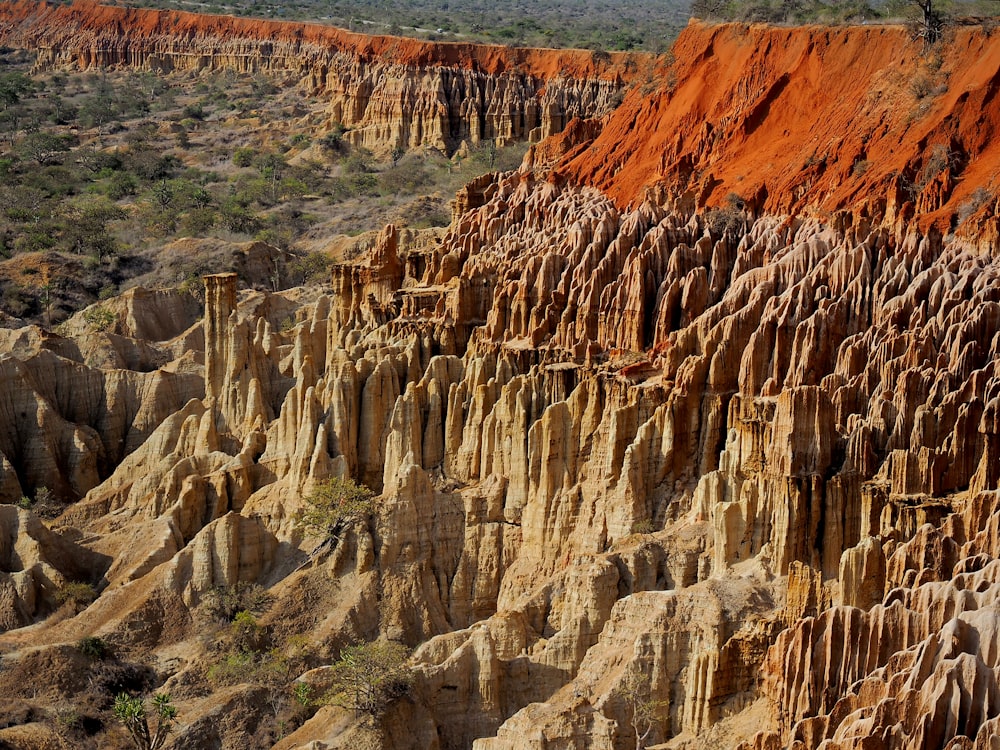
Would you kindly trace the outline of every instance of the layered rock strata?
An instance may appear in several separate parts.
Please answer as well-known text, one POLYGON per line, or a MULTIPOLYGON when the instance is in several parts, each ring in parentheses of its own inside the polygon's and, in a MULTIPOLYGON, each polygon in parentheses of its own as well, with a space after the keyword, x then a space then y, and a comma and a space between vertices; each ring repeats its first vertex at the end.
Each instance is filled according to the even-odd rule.
POLYGON ((347 127, 346 139, 380 154, 403 148, 434 147, 450 153, 464 143, 538 140, 560 131, 571 119, 601 117, 615 106, 625 85, 648 60, 645 55, 598 55, 583 51, 530 50, 467 44, 433 44, 385 36, 374 37, 317 25, 248 20, 239 18, 104 6, 82 1, 69 6, 16 2, 0 3, 0 43, 37 52, 39 66, 89 68, 125 67, 156 71, 224 71, 274 74, 299 83, 308 94, 327 98, 329 124, 347 127))

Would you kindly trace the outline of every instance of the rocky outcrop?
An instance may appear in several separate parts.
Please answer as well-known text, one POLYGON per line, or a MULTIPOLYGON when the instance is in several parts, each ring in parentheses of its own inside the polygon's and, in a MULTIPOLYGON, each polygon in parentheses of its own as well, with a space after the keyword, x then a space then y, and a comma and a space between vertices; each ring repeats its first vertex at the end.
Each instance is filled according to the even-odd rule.
POLYGON ((770 742, 795 741, 798 747, 856 747, 875 743, 879 747, 987 747, 996 733, 996 717, 1000 714, 994 670, 993 631, 997 624, 995 586, 997 553, 991 528, 997 524, 997 492, 971 496, 964 508, 939 529, 925 524, 913 539, 892 551, 884 599, 866 611, 848 607, 832 608, 783 632, 765 661, 765 693, 777 707, 779 732, 759 735, 748 746, 764 747, 770 742))
POLYGON ((451 153, 463 143, 538 140, 562 130, 571 119, 600 117, 613 109, 625 85, 634 75, 645 55, 599 55, 584 51, 533 50, 466 44, 433 44, 385 36, 373 37, 318 25, 245 20, 238 18, 104 6, 82 1, 69 6, 11 2, 0 4, 0 43, 37 52, 39 66, 131 67, 155 71, 233 70, 242 73, 269 73, 300 80, 309 94, 327 98, 329 124, 347 127, 346 139, 378 153, 429 146, 451 153))
POLYGON ((30 624, 38 615, 50 613, 60 603, 59 592, 68 584, 75 582, 93 583, 99 580, 111 559, 93 553, 53 533, 37 518, 26 509, 19 509, 11 505, 0 505, 0 632, 11 630, 30 624))
POLYGON ((44 487, 63 500, 78 499, 110 473, 128 455, 147 439, 156 426, 191 398, 202 396, 202 381, 198 375, 157 370, 149 373, 126 369, 97 369, 71 359, 80 355, 80 343, 65 341, 0 357, 0 412, 4 415, 0 429, 0 484, 5 502, 13 502, 44 487))

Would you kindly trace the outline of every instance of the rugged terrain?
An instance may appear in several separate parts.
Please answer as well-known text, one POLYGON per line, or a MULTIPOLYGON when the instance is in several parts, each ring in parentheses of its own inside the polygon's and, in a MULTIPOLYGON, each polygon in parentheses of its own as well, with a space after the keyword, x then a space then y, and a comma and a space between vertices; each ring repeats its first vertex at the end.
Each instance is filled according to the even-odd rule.
POLYGON ((560 131, 571 118, 600 116, 612 109, 626 80, 635 76, 639 65, 649 65, 649 55, 546 50, 455 43, 437 44, 386 36, 369 36, 313 24, 294 24, 179 12, 130 9, 80 2, 67 6, 23 2, 0 3, 0 43, 38 51, 39 66, 133 67, 156 71, 225 69, 245 73, 265 72, 284 75, 288 85, 302 84, 304 92, 328 98, 328 127, 346 126, 349 141, 377 152, 431 146, 451 153, 463 143, 536 139, 560 131))
POLYGON ((274 293, 239 289, 233 273, 206 276, 204 308, 179 291, 137 289, 108 302, 115 324, 96 335, 74 318, 59 335, 31 326, 3 333, 0 505, 0 693, 8 699, 0 740, 18 747, 112 746, 124 738, 107 718, 107 685, 166 689, 180 711, 174 747, 349 747, 620 750, 637 746, 779 748, 992 748, 1000 710, 996 632, 1000 618, 1000 266, 996 247, 1000 41, 975 28, 957 29, 936 49, 924 50, 897 28, 785 29, 691 24, 674 46, 675 63, 601 121, 578 121, 530 150, 520 171, 480 177, 458 194, 453 222, 440 242, 423 243, 389 225, 362 258, 333 267, 329 284, 274 293), (220 632, 203 623, 213 596, 252 582, 269 591, 256 623, 291 680, 321 687, 330 665, 348 644, 382 638, 412 646, 413 685, 372 724, 335 704, 295 713, 258 669, 220 679, 220 632), (306 536, 297 519, 314 487, 330 476, 349 476, 378 492, 375 512, 330 543, 306 536), (44 486, 68 506, 46 523, 17 501, 44 486), (83 654, 80 640, 95 635, 113 649, 130 679, 83 654), (96 599, 64 595, 72 583, 93 585, 96 599))

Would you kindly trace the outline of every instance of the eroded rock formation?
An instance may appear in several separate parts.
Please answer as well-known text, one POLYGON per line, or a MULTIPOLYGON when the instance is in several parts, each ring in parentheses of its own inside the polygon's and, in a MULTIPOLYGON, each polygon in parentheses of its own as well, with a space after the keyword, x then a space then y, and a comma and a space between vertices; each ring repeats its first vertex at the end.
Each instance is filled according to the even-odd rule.
MULTIPOLYGON (((815 215, 754 213, 734 205, 691 211, 664 186, 626 197, 634 173, 586 177, 578 161, 606 137, 582 126, 534 151, 521 172, 484 178, 465 189, 453 223, 439 244, 407 244, 387 226, 364 258, 333 268, 329 287, 273 294, 238 290, 235 274, 207 276, 204 320, 189 329, 180 298, 155 297, 158 323, 127 323, 129 302, 118 308, 123 351, 148 352, 154 372, 83 365, 81 340, 27 329, 7 335, 11 383, 0 483, 11 499, 56 466, 72 505, 46 529, 25 509, 3 515, 0 645, 22 670, 39 653, 68 664, 67 646, 86 633, 159 657, 161 675, 183 711, 175 744, 278 742, 261 708, 267 687, 249 680, 212 693, 202 678, 214 653, 197 639, 197 617, 213 590, 255 581, 275 598, 259 619, 288 649, 303 634, 314 647, 312 667, 330 663, 348 643, 382 637, 413 647, 414 684, 375 725, 384 746, 494 749, 571 747, 619 750, 644 742, 691 748, 993 747, 1000 710, 996 644, 1000 542, 1000 263, 990 236, 996 196, 964 218, 961 233, 941 234, 959 193, 931 204, 914 192, 893 208, 869 200, 824 216, 817 211, 860 176, 852 173, 791 200, 815 215), (374 513, 333 540, 309 539, 296 520, 314 486, 330 476, 351 476, 379 492, 374 513), (89 570, 101 596, 81 613, 20 628, 51 610, 39 572, 72 580, 89 570), (124 396, 110 395, 90 412, 66 396, 79 381, 98 394, 175 384, 155 408, 112 409, 124 396)), ((851 31, 753 31, 824 50, 830 37, 847 40, 864 70, 919 53, 899 32, 854 30, 896 50, 854 43, 851 31)), ((351 713, 327 705, 280 742, 278 747, 355 747, 367 730, 351 713)), ((1000 42, 972 37, 990 51, 964 88, 993 122, 992 82, 1000 80, 1000 42)), ((735 31, 691 26, 677 47, 706 49, 735 31)), ((831 50, 806 60, 820 82, 843 63, 831 50)), ((661 93, 636 104, 643 111, 684 106, 661 93)), ((751 119, 763 129, 780 110, 778 94, 751 119)), ((0 671, 0 691, 24 701, 13 672, 0 671)), ((72 700, 81 689, 68 679, 44 700, 72 700)), ((932 107, 913 127, 936 134, 941 114, 932 107)), ((738 169, 719 137, 717 175, 738 169)), ((650 134, 628 153, 665 148, 650 134)), ((698 124, 672 134, 682 151, 698 124)), ((994 154, 984 140, 975 169, 994 154)), ((302 675, 321 685, 323 668, 302 675)), ((675 93, 695 85, 682 75, 675 93)))
POLYGON ((611 110, 647 55, 598 55, 583 51, 532 50, 457 43, 435 44, 385 36, 366 36, 324 26, 107 6, 82 1, 69 6, 16 2, 0 3, 0 43, 37 52, 40 67, 71 66, 80 68, 127 67, 157 71, 189 71, 232 70, 243 74, 262 72, 301 82, 305 92, 328 99, 328 124, 348 127, 347 140, 378 153, 429 146, 451 153, 463 143, 539 140, 562 130, 571 119, 600 117, 611 110))

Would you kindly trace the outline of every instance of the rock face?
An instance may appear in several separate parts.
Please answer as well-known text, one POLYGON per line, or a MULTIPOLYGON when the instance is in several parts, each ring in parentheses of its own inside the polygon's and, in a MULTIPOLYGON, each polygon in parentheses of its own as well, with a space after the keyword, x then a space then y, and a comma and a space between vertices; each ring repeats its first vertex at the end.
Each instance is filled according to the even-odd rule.
MULTIPOLYGON (((996 642, 1000 611, 1000 261, 986 231, 944 235, 936 229, 952 199, 872 213, 873 201, 820 218, 714 209, 691 212, 656 189, 633 205, 621 200, 630 175, 613 184, 577 185, 584 144, 604 148, 586 127, 578 128, 538 150, 522 172, 486 177, 465 188, 456 217, 441 243, 407 246, 394 226, 385 228, 365 258, 335 267, 323 292, 240 292, 234 275, 208 276, 201 335, 178 324, 123 324, 131 305, 118 307, 122 333, 175 336, 132 344, 135 351, 187 355, 150 373, 89 368, 73 360, 81 342, 32 331, 7 335, 10 413, 39 414, 35 422, 5 418, 0 486, 15 495, 28 479, 57 466, 80 498, 46 531, 26 510, 10 514, 0 587, 1 647, 23 663, 27 644, 53 655, 87 632, 170 659, 170 687, 186 717, 174 745, 206 744, 209 727, 220 726, 219 744, 263 744, 250 730, 264 720, 259 683, 229 688, 210 700, 202 676, 211 657, 190 624, 214 589, 256 582, 275 598, 260 620, 275 633, 304 637, 327 664, 350 642, 384 637, 412 647, 413 686, 375 725, 386 747, 505 749, 567 747, 618 750, 637 746, 778 748, 992 748, 1000 720, 996 642), (378 492, 373 513, 331 541, 306 538, 296 519, 318 481, 349 475, 378 492), (30 608, 24 548, 68 578, 93 565, 102 591, 96 602, 76 616, 21 628, 47 610, 30 608), (147 382, 175 381, 176 393, 143 418, 67 403, 65 383, 147 382), (133 435, 107 464, 106 434, 133 435), (36 360, 61 376, 44 388, 36 360)), ((364 723, 327 706, 278 746, 354 747, 365 733, 364 723)), ((849 32, 771 30, 809 48, 839 34, 865 65, 877 66, 887 51, 857 43, 849 32)), ((704 48, 735 31, 691 26, 678 48, 704 48)), ((857 29, 862 41, 877 32, 902 58, 916 53, 896 31, 857 29)), ((841 59, 817 53, 807 64, 820 82, 841 59)), ((820 208, 831 193, 824 189, 793 199, 820 208)), ((163 298, 155 308, 161 320, 184 320, 163 298)), ((753 117, 762 129, 782 110, 776 103, 753 117)), ((913 128, 937 128, 933 108, 913 128)), ((654 110, 666 97, 655 93, 640 108, 654 110)), ((4 670, 0 690, 20 696, 4 670)), ((718 174, 738 168, 721 152, 718 174)), ((623 127, 627 106, 604 130, 623 127)), ((984 60, 1000 61, 995 38, 984 60)), ((991 98, 982 120, 999 115, 991 98)), ((52 701, 75 696, 68 685, 52 701)))
MULTIPOLYGON (((650 96, 635 90, 625 101, 619 117, 587 148, 559 167, 566 179, 602 189, 621 206, 633 204, 649 186, 659 202, 669 202, 686 211, 700 205, 724 205, 731 195, 760 212, 794 215, 816 207, 828 212, 846 209, 872 216, 901 230, 914 222, 923 227, 934 224, 947 233, 954 213, 975 214, 987 201, 973 197, 978 188, 993 184, 994 165, 1000 156, 996 135, 999 124, 992 101, 1000 70, 995 39, 978 26, 954 27, 933 54, 925 55, 919 45, 910 44, 904 28, 880 25, 797 29, 732 24, 710 26, 694 23, 679 37, 672 50, 676 61, 666 79, 670 87, 650 96)), ((995 212, 987 210, 965 227, 976 240, 993 245, 997 240, 995 212)))
POLYGON ((462 142, 539 140, 563 129, 572 118, 599 118, 611 110, 646 55, 598 55, 583 51, 532 50, 467 44, 433 44, 386 36, 373 37, 318 25, 256 21, 227 17, 103 6, 83 1, 70 6, 0 2, 0 44, 37 51, 39 66, 128 67, 158 71, 234 70, 241 73, 265 72, 300 81, 307 92, 329 100, 329 122, 348 127, 346 138, 377 153, 428 146, 452 153, 462 142))

